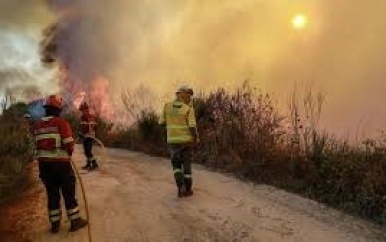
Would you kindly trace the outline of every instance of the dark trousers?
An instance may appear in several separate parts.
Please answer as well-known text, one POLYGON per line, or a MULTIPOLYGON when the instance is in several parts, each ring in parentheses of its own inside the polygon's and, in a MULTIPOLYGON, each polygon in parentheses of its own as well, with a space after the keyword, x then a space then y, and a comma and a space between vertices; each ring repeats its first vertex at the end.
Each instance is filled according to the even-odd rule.
POLYGON ((39 162, 39 167, 40 177, 46 189, 48 207, 49 219, 51 223, 59 222, 61 218, 61 211, 60 206, 61 194, 63 197, 68 217, 70 221, 79 218, 79 213, 78 204, 75 193, 76 189, 76 181, 73 169, 72 168, 70 162, 54 161, 48 161, 44 162, 39 162))
POLYGON ((171 154, 171 161, 173 168, 174 176, 176 184, 180 189, 181 186, 185 186, 186 190, 190 191, 192 187, 192 171, 191 167, 192 157, 192 148, 186 145, 174 144, 173 145, 169 145, 171 154))
POLYGON ((84 153, 87 158, 87 162, 86 167, 97 167, 98 165, 94 156, 93 155, 92 151, 94 139, 89 137, 85 137, 83 141, 83 143, 84 153))
POLYGON ((84 153, 87 158, 87 160, 92 160, 93 158, 92 150, 93 146, 93 139, 89 137, 85 137, 83 141, 83 143, 84 153))

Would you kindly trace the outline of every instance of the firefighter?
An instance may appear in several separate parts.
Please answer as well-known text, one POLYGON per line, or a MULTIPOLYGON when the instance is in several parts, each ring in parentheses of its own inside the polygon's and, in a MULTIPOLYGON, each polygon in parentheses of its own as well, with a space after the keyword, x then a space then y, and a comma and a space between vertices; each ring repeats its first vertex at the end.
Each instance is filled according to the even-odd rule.
POLYGON ((84 102, 80 105, 79 109, 82 113, 81 118, 81 127, 80 134, 83 139, 83 145, 84 153, 86 157, 86 165, 81 168, 90 171, 95 169, 98 168, 98 164, 96 159, 93 155, 92 150, 93 146, 94 138, 96 134, 96 119, 94 115, 90 114, 90 112, 89 105, 85 102, 84 102))
POLYGON ((192 171, 191 167, 192 151, 193 147, 199 143, 199 139, 197 131, 195 113, 193 106, 191 104, 191 98, 193 94, 193 90, 187 86, 183 85, 176 91, 176 99, 173 101, 165 104, 162 115, 161 116, 160 123, 166 125, 167 137, 167 142, 170 150, 172 167, 173 167, 174 177, 177 187, 177 193, 178 197, 190 196, 193 195, 192 184, 192 171))
POLYGON ((63 196, 68 218, 71 224, 69 231, 73 232, 86 226, 89 221, 81 218, 75 193, 76 187, 76 181, 73 168, 70 161, 74 148, 74 140, 72 134, 72 130, 68 122, 60 116, 63 104, 62 99, 55 95, 51 95, 46 100, 44 105, 45 115, 41 120, 34 122, 33 129, 35 139, 36 155, 39 165, 39 175, 46 189, 48 204, 49 221, 51 222, 51 232, 55 233, 59 232, 61 217, 61 210, 60 205, 61 195, 63 196))

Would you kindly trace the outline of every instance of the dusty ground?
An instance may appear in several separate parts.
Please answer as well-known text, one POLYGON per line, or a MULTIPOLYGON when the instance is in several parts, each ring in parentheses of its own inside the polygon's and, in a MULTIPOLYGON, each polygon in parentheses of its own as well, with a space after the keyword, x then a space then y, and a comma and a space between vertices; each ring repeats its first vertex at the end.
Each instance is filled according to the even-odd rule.
MULTIPOLYGON (((92 238, 94 242, 122 242, 163 241, 167 242, 178 241, 245 241, 268 242, 291 241, 295 242, 386 241, 385 232, 368 223, 351 217, 308 200, 268 186, 247 184, 236 179, 208 171, 199 166, 194 166, 195 196, 181 199, 177 198, 170 165, 168 160, 116 149, 109 149, 106 153, 101 169, 95 172, 81 175, 87 191, 87 196, 91 213, 91 222, 92 238)), ((39 193, 41 215, 35 217, 35 224, 33 241, 42 242, 87 241, 87 229, 76 233, 67 233, 68 224, 64 222, 62 231, 57 235, 52 235, 47 232, 48 224, 45 219, 45 202, 44 193, 39 193)), ((83 159, 80 153, 76 153, 74 159, 80 168, 83 159)))
POLYGON ((29 168, 31 171, 31 182, 22 193, 15 197, 8 199, 0 204, 0 242, 32 242, 33 236, 38 232, 40 227, 45 225, 46 219, 45 211, 42 212, 43 207, 45 207, 44 200, 45 199, 44 194, 45 192, 43 187, 38 185, 39 181, 37 177, 38 172, 36 164, 32 164, 29 168))

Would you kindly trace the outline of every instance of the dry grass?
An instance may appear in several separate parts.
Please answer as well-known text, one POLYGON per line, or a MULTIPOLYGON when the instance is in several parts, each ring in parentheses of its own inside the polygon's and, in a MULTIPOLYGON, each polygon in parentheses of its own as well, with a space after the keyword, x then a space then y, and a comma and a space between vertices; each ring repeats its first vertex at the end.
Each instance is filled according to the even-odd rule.
POLYGON ((27 184, 26 168, 29 162, 32 161, 32 148, 31 143, 28 137, 28 128, 24 125, 23 120, 15 115, 4 115, 0 117, 0 169, 0 199, 14 195, 23 187, 27 184))
MULTIPOLYGON (((381 223, 386 223, 386 144, 385 139, 373 140, 366 140, 360 145, 353 146, 344 141, 337 140, 332 135, 318 129, 318 121, 320 117, 323 100, 323 95, 307 92, 303 100, 297 100, 298 94, 294 92, 290 106, 290 115, 280 115, 274 101, 270 96, 255 91, 246 84, 231 94, 222 89, 204 96, 196 98, 194 104, 198 121, 201 143, 200 147, 196 150, 194 160, 213 169, 230 172, 240 177, 254 181, 274 185, 295 192, 335 207, 381 223)), ((157 124, 158 116, 154 111, 148 110, 138 115, 135 124, 128 129, 123 129, 107 137, 106 142, 113 146, 142 151, 152 154, 166 156, 165 135, 157 124)))

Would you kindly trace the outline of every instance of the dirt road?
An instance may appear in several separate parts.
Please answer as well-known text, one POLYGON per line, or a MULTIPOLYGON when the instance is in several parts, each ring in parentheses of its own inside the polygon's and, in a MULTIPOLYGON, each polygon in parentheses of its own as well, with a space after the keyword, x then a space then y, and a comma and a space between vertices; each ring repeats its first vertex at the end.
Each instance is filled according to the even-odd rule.
MULTIPOLYGON (((308 200, 268 186, 248 184, 227 176, 208 171, 198 165, 194 166, 194 179, 195 195, 188 198, 177 198, 169 160, 117 149, 108 149, 100 171, 82 175, 90 207, 93 242, 124 242, 161 241, 165 242, 182 241, 245 241, 268 242, 291 241, 295 242, 385 241, 384 232, 365 222, 351 217, 308 200)), ((74 233, 67 233, 67 223, 58 235, 52 235, 47 232, 48 222, 44 224, 35 236, 35 241, 42 242, 87 241, 87 229, 74 233)), ((79 149, 73 158, 80 168, 83 159, 79 149)), ((41 210, 45 210, 45 205, 43 200, 41 210)))

